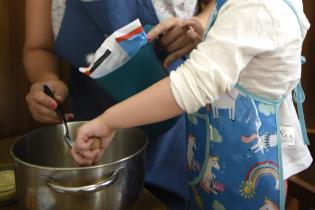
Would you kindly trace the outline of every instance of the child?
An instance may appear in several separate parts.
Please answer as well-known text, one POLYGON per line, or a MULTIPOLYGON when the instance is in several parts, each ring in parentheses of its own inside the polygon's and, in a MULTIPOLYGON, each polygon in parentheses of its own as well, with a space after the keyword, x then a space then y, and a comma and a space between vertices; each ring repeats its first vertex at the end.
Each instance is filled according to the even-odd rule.
MULTIPOLYGON (((71 152, 75 160, 81 165, 89 165, 98 161, 111 141, 116 129, 132 127, 165 120, 187 111, 188 164, 190 192, 190 209, 229 209, 233 210, 284 209, 284 191, 283 180, 307 168, 312 161, 309 151, 302 141, 300 126, 292 103, 291 92, 296 86, 295 99, 300 102, 301 90, 299 84, 301 72, 301 61, 300 56, 303 40, 309 27, 308 22, 303 12, 301 0, 292 1, 280 0, 269 1, 261 0, 229 0, 225 2, 217 0, 217 8, 224 4, 217 14, 212 15, 218 19, 208 25, 212 26, 205 38, 191 54, 189 59, 169 76, 142 92, 108 109, 100 116, 81 127, 79 130, 75 145, 71 152), (92 136, 100 137, 102 141, 101 149, 89 150, 92 136)), ((148 34, 154 38, 163 30, 159 28, 148 34)))

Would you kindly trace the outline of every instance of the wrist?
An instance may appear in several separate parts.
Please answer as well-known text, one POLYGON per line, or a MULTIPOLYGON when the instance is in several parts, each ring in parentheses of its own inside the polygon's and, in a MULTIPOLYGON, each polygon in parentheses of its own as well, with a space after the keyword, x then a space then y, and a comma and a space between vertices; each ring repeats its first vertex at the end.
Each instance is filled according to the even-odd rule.
POLYGON ((47 74, 43 75, 39 75, 34 79, 30 79, 31 84, 37 83, 41 82, 42 83, 49 81, 56 80, 60 80, 60 79, 57 75, 53 74, 47 74))
POLYGON ((116 125, 115 127, 114 124, 115 119, 114 121, 111 116, 113 115, 112 113, 112 109, 111 107, 109 108, 101 115, 100 116, 100 121, 104 127, 105 127, 112 132, 113 131, 117 129, 116 125))
POLYGON ((195 16, 197 19, 201 24, 204 30, 206 28, 207 20, 205 20, 204 15, 199 14, 195 16))
POLYGON ((45 81, 58 80, 59 82, 60 79, 57 75, 53 74, 46 74, 48 75, 43 75, 40 79, 40 81, 45 82, 45 81))
POLYGON ((214 0, 210 0, 202 6, 201 11, 197 16, 196 14, 196 18, 199 20, 205 30, 211 11, 214 6, 215 2, 214 0))

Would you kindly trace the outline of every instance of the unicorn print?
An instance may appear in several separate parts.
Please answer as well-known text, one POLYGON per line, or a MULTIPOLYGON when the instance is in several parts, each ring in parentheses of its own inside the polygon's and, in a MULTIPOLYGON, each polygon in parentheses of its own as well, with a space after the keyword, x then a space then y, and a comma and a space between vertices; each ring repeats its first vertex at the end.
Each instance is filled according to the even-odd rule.
POLYGON ((222 143, 222 137, 219 133, 217 129, 210 124, 208 126, 208 131, 209 135, 208 136, 208 140, 215 143, 222 143))
POLYGON ((215 188, 215 181, 216 177, 214 173, 213 174, 213 169, 220 170, 219 159, 218 155, 217 157, 216 155, 215 157, 209 156, 206 170, 203 177, 201 182, 201 186, 205 192, 209 193, 211 192, 215 194, 217 194, 217 192, 215 188))
POLYGON ((279 210, 278 206, 274 203, 268 199, 266 197, 264 204, 265 205, 258 209, 261 210, 279 210))
POLYGON ((244 143, 248 144, 252 142, 257 139, 257 143, 249 149, 251 150, 249 151, 254 151, 255 153, 259 152, 263 152, 261 153, 264 154, 264 151, 269 151, 272 147, 276 147, 277 145, 277 137, 278 136, 274 135, 267 134, 260 136, 258 134, 254 134, 248 137, 244 136, 241 137, 241 141, 244 143))
POLYGON ((197 148, 196 142, 196 138, 192 135, 190 134, 188 137, 187 153, 188 169, 191 170, 194 168, 194 150, 198 149, 197 148))
POLYGON ((273 134, 274 135, 269 134, 259 135, 259 130, 261 126, 261 121, 259 117, 258 116, 258 111, 256 108, 255 110, 257 118, 255 120, 256 129, 255 133, 250 136, 243 136, 241 137, 241 141, 246 144, 250 144, 251 143, 255 140, 257 140, 256 144, 249 149, 249 150, 254 152, 255 153, 261 152, 263 155, 265 151, 269 151, 272 147, 276 147, 278 143, 277 140, 277 135, 273 134))
POLYGON ((214 102, 212 103, 212 107, 214 118, 219 118, 219 109, 228 109, 229 113, 229 119, 234 120, 235 118, 235 114, 236 100, 238 96, 241 93, 235 88, 233 88, 232 91, 224 95, 214 102))

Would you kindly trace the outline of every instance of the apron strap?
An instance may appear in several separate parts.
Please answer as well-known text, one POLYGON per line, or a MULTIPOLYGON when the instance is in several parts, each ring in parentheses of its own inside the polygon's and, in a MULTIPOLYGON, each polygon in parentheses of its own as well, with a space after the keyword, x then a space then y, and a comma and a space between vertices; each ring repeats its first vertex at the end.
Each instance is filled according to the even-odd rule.
POLYGON ((293 98, 296 104, 297 104, 299 120, 301 128, 303 138, 306 145, 310 145, 310 142, 307 135, 307 131, 305 123, 304 113, 303 108, 303 103, 305 100, 305 95, 300 82, 299 83, 294 90, 293 98))
POLYGON ((212 14, 210 14, 205 28, 205 32, 203 37, 203 41, 205 39, 209 31, 215 22, 219 11, 224 4, 225 4, 227 0, 216 0, 216 3, 212 11, 212 14))
POLYGON ((300 27, 301 37, 303 37, 302 29, 302 25, 301 21, 299 17, 299 15, 293 4, 288 0, 284 0, 284 1, 291 9, 294 13, 298 21, 300 27))
MULTIPOLYGON (((305 100, 305 95, 301 85, 301 83, 300 81, 294 90, 293 98, 296 104, 297 104, 299 120, 301 128, 303 138, 306 145, 310 145, 310 142, 307 135, 307 131, 306 127, 305 122, 303 107, 303 103, 305 100)), ((301 19, 300 21, 299 15, 293 4, 288 0, 284 0, 284 1, 291 9, 294 13, 299 23, 301 33, 301 37, 303 37, 301 19)), ((307 63, 306 62, 306 60, 304 56, 301 56, 301 64, 307 63)))
POLYGON ((306 63, 306 58, 303 56, 301 56, 301 63, 302 65, 306 63))

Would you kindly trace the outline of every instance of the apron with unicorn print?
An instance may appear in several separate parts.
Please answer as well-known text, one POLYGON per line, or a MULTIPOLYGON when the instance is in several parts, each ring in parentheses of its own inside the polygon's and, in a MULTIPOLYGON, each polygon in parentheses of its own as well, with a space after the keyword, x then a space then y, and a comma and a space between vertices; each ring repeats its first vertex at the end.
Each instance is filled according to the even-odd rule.
MULTIPOLYGON (((284 210, 284 193, 281 148, 279 116, 280 106, 286 96, 279 100, 270 100, 253 95, 237 84, 230 92, 222 96, 212 104, 200 109, 197 113, 187 115, 187 158, 189 175, 190 195, 190 210, 241 210, 245 209, 256 210, 284 210)), ((304 99, 300 84, 295 88, 294 98, 300 108, 304 99)), ((218 0, 212 16, 209 22, 209 29, 213 24, 220 8, 226 0, 218 0)), ((300 120, 304 121, 301 111, 299 107, 300 120)), ((285 1, 292 9, 296 13, 290 2, 285 1)), ((305 142, 309 141, 304 137, 305 142)), ((301 124, 302 129, 305 124, 301 124)))

